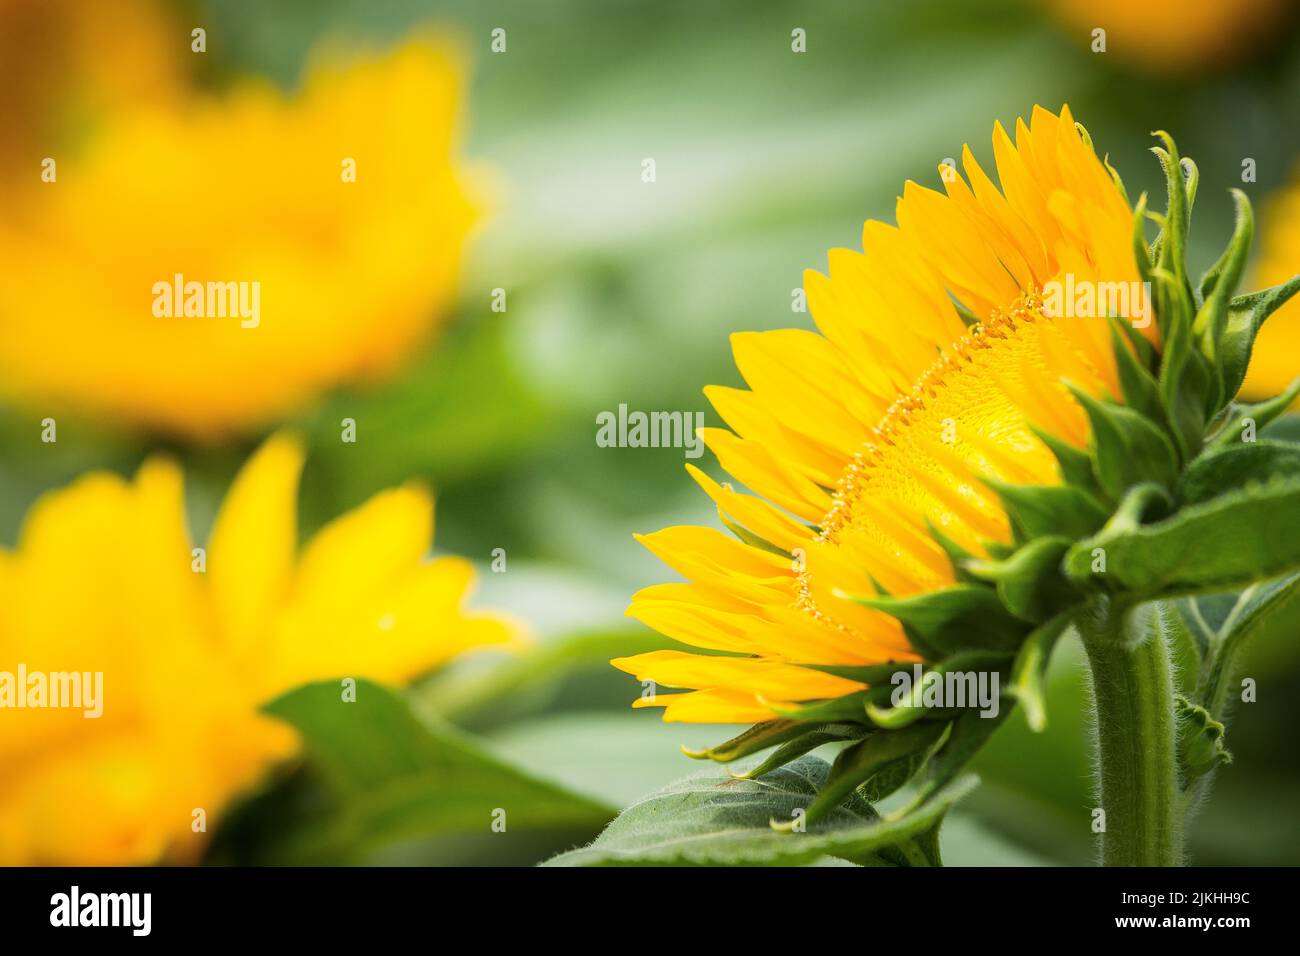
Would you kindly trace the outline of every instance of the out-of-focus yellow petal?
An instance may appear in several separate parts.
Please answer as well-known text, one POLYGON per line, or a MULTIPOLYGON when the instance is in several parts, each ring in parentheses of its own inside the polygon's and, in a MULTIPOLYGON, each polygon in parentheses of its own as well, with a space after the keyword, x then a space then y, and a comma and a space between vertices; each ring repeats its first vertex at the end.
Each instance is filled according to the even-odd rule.
POLYGON ((285 432, 269 438, 241 469, 225 498, 213 526, 207 553, 207 572, 220 632, 231 651, 243 655, 267 632, 270 612, 284 597, 290 583, 297 544, 297 491, 305 453, 299 440, 285 432))

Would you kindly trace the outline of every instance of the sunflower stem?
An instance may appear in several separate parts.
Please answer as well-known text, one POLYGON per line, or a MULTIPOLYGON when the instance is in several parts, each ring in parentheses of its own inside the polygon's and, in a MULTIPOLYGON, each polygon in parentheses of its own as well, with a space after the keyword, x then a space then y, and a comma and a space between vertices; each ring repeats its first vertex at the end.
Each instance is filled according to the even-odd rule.
POLYGON ((1099 800, 1104 814, 1100 840, 1101 863, 1106 866, 1174 866, 1183 864, 1183 810, 1179 787, 1173 669, 1169 647, 1156 604, 1122 607, 1103 600, 1079 621, 1079 628, 1090 663, 1096 742, 1095 758, 1099 800))

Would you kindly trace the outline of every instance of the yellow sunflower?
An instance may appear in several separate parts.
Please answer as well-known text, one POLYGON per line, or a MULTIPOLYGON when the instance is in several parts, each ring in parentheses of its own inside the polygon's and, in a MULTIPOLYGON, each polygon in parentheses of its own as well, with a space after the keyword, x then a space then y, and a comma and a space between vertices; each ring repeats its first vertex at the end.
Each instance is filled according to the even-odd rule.
POLYGON ((259 713, 259 706, 305 681, 351 677, 403 684, 472 647, 515 643, 522 631, 510 620, 463 607, 474 574, 469 562, 451 556, 427 560, 434 510, 429 493, 414 484, 383 492, 324 527, 298 553, 295 511, 303 451, 296 439, 281 435, 270 438, 242 469, 219 512, 205 552, 196 552, 186 529, 181 471, 168 459, 150 459, 129 482, 111 473, 95 472, 38 500, 27 516, 15 551, 0 550, 0 680, 13 695, 15 674, 101 673, 100 717, 86 717, 81 709, 18 708, 8 699, 0 715, 0 864, 121 864, 193 860, 222 809, 277 761, 294 753, 297 739, 288 727, 259 713))
POLYGON ((84 409, 116 424, 136 424, 193 438, 211 439, 274 420, 341 382, 372 380, 392 370, 445 314, 459 269, 462 246, 476 215, 472 186, 456 158, 463 69, 456 54, 434 39, 414 39, 385 54, 357 57, 331 49, 315 55, 297 92, 288 96, 265 82, 248 80, 220 97, 189 91, 172 104, 145 100, 107 110, 85 127, 85 141, 60 149, 29 143, 28 172, 0 211, 0 395, 42 416, 84 409), (43 156, 56 160, 54 181, 40 181, 43 156))
MULTIPOLYGON (((1017 121, 1014 139, 998 124, 992 134, 999 189, 967 148, 962 152, 966 179, 943 167, 944 194, 908 181, 897 206, 897 226, 866 222, 862 251, 832 250, 828 276, 808 271, 804 284, 818 332, 789 330, 734 335, 733 352, 749 390, 712 387, 705 392, 731 429, 705 429, 705 440, 726 470, 755 494, 743 494, 688 466, 736 535, 701 527, 672 527, 639 539, 688 582, 652 586, 637 593, 627 614, 705 654, 666 650, 615 660, 614 665, 654 685, 636 706, 663 706, 665 721, 748 723, 776 718, 800 702, 833 699, 864 688, 849 675, 855 667, 918 658, 900 620, 853 598, 881 594, 901 599, 954 585, 954 568, 938 536, 975 558, 988 556, 1013 540, 1011 520, 989 482, 1041 486, 1061 483, 1056 454, 1039 435, 1050 433, 1063 447, 1087 448, 1089 417, 1073 392, 1114 401, 1122 396, 1111 324, 1056 314, 1043 292, 1068 279, 1071 288, 1140 283, 1133 255, 1134 210, 1065 107, 1059 116, 1036 107, 1028 124, 1017 121), (657 693, 658 686, 687 689, 685 693, 657 693)), ((1132 324, 1154 339, 1150 313, 1132 324)))
POLYGON ((1114 55, 1133 67, 1150 72, 1180 73, 1239 60, 1244 53, 1260 43, 1295 6, 1294 0, 1143 0, 1037 0, 1072 28, 1081 45, 1092 45, 1094 29, 1106 30, 1106 55, 1114 55))
POLYGON ((0 114, 6 121, 0 128, 0 169, 7 178, 8 190, 38 178, 41 160, 81 141, 99 118, 126 107, 173 106, 188 87, 188 32, 170 18, 162 0, 119 0, 111 4, 82 3, 77 0, 0 0, 0 114))
MULTIPOLYGON (((1242 390, 1244 396, 1256 399, 1272 396, 1286 388, 1296 375, 1298 344, 1300 340, 1300 302, 1292 301, 1282 307, 1260 331, 1242 390)), ((1260 285, 1273 285, 1290 279, 1300 261, 1300 177, 1294 183, 1272 199, 1265 209, 1260 257, 1255 267, 1255 277, 1260 285)))

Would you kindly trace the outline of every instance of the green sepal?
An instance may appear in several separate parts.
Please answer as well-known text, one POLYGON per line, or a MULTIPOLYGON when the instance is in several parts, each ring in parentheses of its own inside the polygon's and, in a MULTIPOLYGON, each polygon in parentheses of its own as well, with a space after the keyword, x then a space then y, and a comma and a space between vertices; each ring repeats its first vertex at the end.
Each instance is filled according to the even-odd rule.
POLYGON ((1140 335, 1129 336, 1124 330, 1125 324, 1121 320, 1112 318, 1111 323, 1112 344, 1125 405, 1153 421, 1163 421, 1164 411, 1161 401, 1158 382, 1141 359, 1134 341, 1147 341, 1140 335))
POLYGON ((1141 413, 1128 407, 1095 399, 1085 391, 1067 383, 1068 388, 1083 407, 1091 424, 1090 444, 1097 481, 1112 500, 1119 501, 1128 489, 1139 483, 1150 481, 1171 487, 1179 474, 1179 457, 1164 431, 1141 413))
POLYGON ((1224 723, 1214 719, 1204 707, 1190 701, 1181 694, 1177 696, 1178 735, 1178 755, 1184 786, 1207 774, 1221 764, 1231 764, 1233 755, 1224 747, 1224 723))
POLYGON ((1145 237, 1145 225, 1149 216, 1147 208, 1148 196, 1144 191, 1139 197, 1133 212, 1131 239, 1135 262, 1142 282, 1153 284, 1152 272, 1155 267, 1153 256, 1153 249, 1148 246, 1145 237))
POLYGON ((811 729, 806 722, 787 719, 777 719, 756 724, 735 737, 714 747, 698 750, 681 747, 682 753, 693 759, 710 760, 723 763, 732 761, 799 736, 811 729))
MULTIPOLYGON (((1123 199, 1125 205, 1131 205, 1125 185, 1119 172, 1109 161, 1109 153, 1102 158, 1103 165, 1123 199)), ((1083 135, 1086 143, 1089 149, 1093 149, 1093 145, 1089 136, 1085 132, 1083 135)), ((1082 130, 1081 125, 1078 129, 1082 130)))
POLYGON ((1201 455, 1188 466, 1180 480, 1178 490, 1179 498, 1185 505, 1205 502, 1221 494, 1243 486, 1249 481, 1264 482, 1270 479, 1300 476, 1300 446, 1286 442, 1262 440, 1253 442, 1242 442, 1217 448, 1201 455))
MULTIPOLYGON (((1212 332, 1207 343, 1212 348, 1225 326, 1232 295, 1240 281, 1253 239, 1254 229, 1253 214, 1249 200, 1241 190, 1234 188, 1231 192, 1234 201, 1236 217, 1233 234, 1219 259, 1207 270, 1200 283, 1200 295, 1202 304, 1193 324, 1194 330, 1201 338, 1212 332)), ((1213 358, 1213 351, 1207 353, 1207 357, 1213 358)))
POLYGON ((873 686, 889 683, 894 673, 911 668, 913 661, 893 661, 885 663, 869 665, 835 665, 798 663, 799 666, 873 686))
POLYGON ((1203 303, 1193 323, 1193 331, 1199 342, 1200 350, 1216 369, 1214 387, 1204 395, 1207 419, 1212 418, 1235 393, 1239 383, 1235 381, 1235 363, 1228 367, 1218 358, 1219 344, 1223 339, 1230 320, 1231 297, 1243 274, 1253 238, 1254 227, 1252 210, 1248 199, 1242 191, 1234 189, 1232 193, 1236 207, 1236 223, 1233 234, 1221 259, 1211 271, 1217 273, 1212 290, 1203 303))
POLYGON ((793 562, 794 556, 732 520, 719 508, 717 512, 720 522, 740 540, 748 545, 784 558, 793 562))
POLYGON ((1066 556, 1065 572, 1083 585, 1126 593, 1131 599, 1142 599, 1229 590, 1300 568, 1300 476, 1250 483, 1197 504, 1186 506, 1164 519, 1146 525, 1119 514, 1098 534, 1075 545, 1066 556), (1094 576, 1090 571, 1092 550, 1103 550, 1107 573, 1094 576))
POLYGON ((922 670, 919 679, 913 679, 911 688, 905 700, 894 705, 898 687, 889 695, 890 707, 884 707, 882 702, 869 702, 864 710, 874 725, 890 730, 903 728, 928 715, 933 716, 935 711, 924 706, 928 675, 937 674, 942 681, 943 675, 952 672, 987 670, 1003 671, 1011 659, 1005 654, 985 651, 971 651, 956 654, 922 670))
POLYGON ((925 521, 930 537, 941 547, 949 561, 956 580, 965 583, 973 583, 975 579, 965 570, 965 562, 973 556, 941 531, 926 516, 925 521))
POLYGON ((1014 650, 1023 635, 1024 626, 1004 609, 993 588, 982 585, 958 584, 947 588, 904 598, 853 598, 859 603, 881 611, 899 620, 912 645, 929 660, 939 660, 964 650, 1014 650))
POLYGON ((865 708, 870 702, 888 699, 891 689, 888 685, 879 685, 865 690, 857 691, 834 698, 793 706, 789 706, 768 702, 768 706, 781 717, 807 723, 846 722, 867 723, 865 708))
POLYGON ((1109 570, 1106 551, 1107 543, 1137 530, 1145 519, 1152 516, 1163 517, 1173 509, 1174 499, 1162 486, 1152 483, 1143 483, 1129 490, 1105 525, 1097 534, 1076 542, 1067 553, 1063 562, 1064 573, 1081 587, 1115 591, 1117 586, 1112 577, 1098 578, 1098 574, 1106 574, 1109 570), (1094 567, 1099 551, 1104 567, 1094 567))
MULTIPOLYGON (((838 806, 862 786, 864 799, 874 802, 906 783, 947 729, 947 724, 921 722, 900 730, 876 732, 841 751, 834 762, 823 787, 807 809, 806 824, 812 824, 838 806)), ((794 821, 774 821, 772 827, 779 830, 793 830, 794 821)))
POLYGON ((1200 449, 1206 427, 1212 416, 1206 413, 1206 395, 1218 388, 1218 375, 1194 344, 1190 322, 1176 327, 1164 346, 1159 378, 1162 400, 1174 439, 1183 458, 1193 457, 1200 449))
POLYGON ((836 723, 824 725, 809 724, 804 734, 782 745, 760 763, 744 772, 730 774, 737 779, 754 779, 779 768, 826 744, 860 739, 872 731, 864 724, 836 723))
POLYGON ((1029 623, 1040 623, 1067 606, 1078 603, 1082 595, 1063 574, 1061 567, 1064 556, 1073 543, 1071 539, 1054 535, 1033 539, 1008 558, 1000 561, 972 561, 967 564, 971 573, 994 584, 1003 605, 1015 616, 1029 623))
POLYGON ((1229 318, 1218 347, 1218 364, 1223 380, 1226 395, 1233 396, 1239 391, 1244 380, 1255 340, 1264 321, 1300 290, 1300 274, 1285 283, 1263 290, 1233 298, 1229 306, 1229 318))
POLYGON ((1190 318, 1192 297, 1185 270, 1187 237, 1190 226, 1189 184, 1194 189, 1193 177, 1188 175, 1188 168, 1183 165, 1172 137, 1166 131, 1153 131, 1152 135, 1163 141, 1164 147, 1152 147, 1151 151, 1158 157, 1166 177, 1167 203, 1163 230, 1159 240, 1159 253, 1156 264, 1158 269, 1168 272, 1175 280, 1174 301, 1170 303, 1178 310, 1168 320, 1178 321, 1185 317, 1190 318))
POLYGON ((1019 703, 1023 709, 1028 726, 1036 733, 1045 729, 1047 724, 1044 688, 1044 679, 1053 649, 1070 624, 1073 610, 1058 615, 1038 628, 1026 639, 1013 663, 1009 683, 1003 694, 1019 703))
POLYGON ((1008 716, 1011 708, 1004 708, 996 716, 984 717, 977 712, 964 713, 951 723, 947 737, 929 760, 923 777, 917 785, 914 797, 907 805, 888 815, 887 819, 902 818, 924 806, 947 787, 961 772, 1008 716))
POLYGON ((1300 395, 1300 378, 1296 378, 1285 391, 1268 400, 1252 404, 1232 403, 1221 417, 1218 429, 1207 442, 1204 453, 1241 443, 1244 437, 1244 428, 1248 419, 1252 422, 1256 435, 1270 423, 1285 413, 1300 395))
MULTIPOLYGON (((996 492, 1011 524, 1018 545, 1046 535, 1061 535, 1076 539, 1093 533, 1105 522, 1108 512, 1092 494, 1074 485, 1012 485, 984 477, 983 483, 996 492)), ((1008 547, 1000 553, 990 551, 999 559, 1015 554, 1015 547, 1008 547)))
POLYGON ((1056 459, 1060 476, 1064 482, 1086 491, 1094 496, 1102 491, 1096 482, 1092 467, 1092 460, 1086 452, 1071 445, 1052 433, 1031 424, 1030 429, 1048 448, 1056 459))

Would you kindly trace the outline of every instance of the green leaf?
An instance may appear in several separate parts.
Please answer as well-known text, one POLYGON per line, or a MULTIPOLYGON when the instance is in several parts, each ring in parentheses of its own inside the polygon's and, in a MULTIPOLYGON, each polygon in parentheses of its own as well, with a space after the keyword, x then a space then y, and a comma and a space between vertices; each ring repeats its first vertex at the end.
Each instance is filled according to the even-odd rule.
POLYGON ((803 816, 828 777, 830 766, 816 757, 806 756, 757 780, 737 779, 708 770, 676 782, 626 809, 590 846, 554 857, 547 865, 575 866, 646 865, 797 865, 813 863, 827 856, 863 862, 881 862, 877 854, 888 852, 928 832, 940 822, 949 808, 972 790, 977 781, 971 776, 958 780, 918 812, 898 817, 881 817, 868 802, 855 795, 827 813, 822 821, 807 823, 805 832, 779 832, 770 827, 770 820, 795 820, 797 811, 803 816))
POLYGON ((1237 487, 1210 500, 1181 508, 1169 518, 1149 524, 1113 520, 1100 534, 1076 544, 1065 557, 1066 572, 1082 584, 1089 583, 1141 599, 1225 590, 1270 578, 1300 567, 1300 476, 1237 487), (1101 548, 1105 559, 1105 573, 1092 574, 1093 550, 1101 548))
POLYGON ((1300 476, 1300 447, 1290 443, 1263 440, 1252 442, 1242 442, 1218 448, 1200 456, 1189 465, 1179 483, 1178 495, 1185 504, 1194 504, 1206 501, 1220 494, 1241 487, 1249 481, 1264 482, 1270 479, 1300 476))
POLYGON ((539 833, 550 835, 549 843, 561 845, 597 831, 615 813, 611 808, 520 772, 482 750, 472 739, 449 726, 417 715, 403 698, 381 686, 360 679, 354 702, 343 701, 339 682, 308 684, 273 701, 264 710, 294 727, 302 737, 305 779, 295 778, 304 799, 291 808, 267 798, 248 804, 218 841, 217 859, 298 864, 360 862, 370 853, 397 842, 451 835, 480 836, 509 844, 513 835, 531 839, 539 833), (501 810, 505 813, 506 832, 493 833, 492 824, 501 810), (268 814, 278 806, 285 811, 282 818, 268 814), (256 828, 257 838, 246 839, 256 828))
POLYGON ((1213 604, 1222 605, 1225 595, 1189 598, 1179 602, 1178 609, 1190 627, 1204 635, 1206 644, 1200 677, 1197 684, 1197 698, 1217 720, 1226 717, 1227 689, 1239 651, 1259 632, 1263 630, 1277 617, 1285 623, 1284 613, 1295 607, 1300 595, 1300 575, 1294 573, 1253 585, 1234 595, 1227 612, 1220 615, 1212 613, 1213 604))
POLYGON ((479 733, 576 700, 589 707, 606 702, 611 706, 626 706, 628 695, 625 684, 608 665, 611 659, 675 647, 671 640, 647 628, 634 626, 602 630, 580 631, 544 641, 486 667, 451 668, 415 691, 423 704, 451 722, 479 733))

